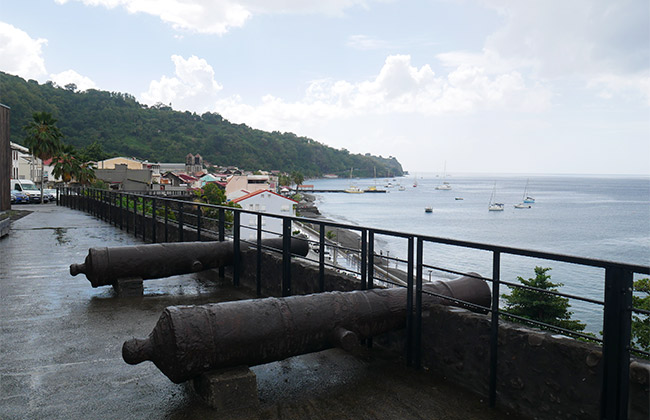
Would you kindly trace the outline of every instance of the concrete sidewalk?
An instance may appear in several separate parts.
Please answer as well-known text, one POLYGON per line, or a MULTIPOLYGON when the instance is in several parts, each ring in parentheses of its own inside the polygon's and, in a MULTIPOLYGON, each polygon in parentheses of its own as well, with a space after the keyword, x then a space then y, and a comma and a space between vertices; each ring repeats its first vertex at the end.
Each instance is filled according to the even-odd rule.
POLYGON ((149 362, 134 366, 126 364, 121 357, 121 344, 131 337, 146 337, 154 326, 163 308, 170 305, 206 303, 249 298, 248 291, 219 286, 196 275, 179 276, 145 282, 145 296, 141 298, 118 298, 110 287, 93 289, 83 275, 72 277, 68 271, 69 264, 83 262, 89 247, 130 245, 141 242, 128 234, 82 212, 52 205, 28 205, 19 208, 33 210, 31 214, 13 223, 9 235, 0 241, 0 419, 195 419, 220 418, 299 419, 489 419, 516 418, 505 413, 489 410, 479 397, 464 392, 426 374, 407 369, 398 361, 377 351, 360 356, 334 350, 297 357, 253 368, 257 376, 261 410, 254 413, 220 413, 209 408, 186 386, 172 383, 149 362))

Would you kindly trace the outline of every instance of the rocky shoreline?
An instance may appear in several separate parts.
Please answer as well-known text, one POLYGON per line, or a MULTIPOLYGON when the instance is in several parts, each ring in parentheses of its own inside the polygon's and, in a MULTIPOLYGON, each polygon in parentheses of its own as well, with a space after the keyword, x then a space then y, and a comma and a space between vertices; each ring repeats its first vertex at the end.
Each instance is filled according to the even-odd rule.
MULTIPOLYGON (((324 217, 320 212, 314 203, 316 199, 314 195, 306 193, 301 193, 303 198, 299 204, 297 210, 301 217, 318 220, 318 219, 325 220, 336 223, 336 221, 324 217)), ((336 229, 335 227, 336 236, 333 240, 337 242, 342 246, 346 248, 359 249, 360 238, 360 234, 354 231, 343 229, 336 229)), ((318 227, 312 225, 313 228, 318 231, 318 227)))

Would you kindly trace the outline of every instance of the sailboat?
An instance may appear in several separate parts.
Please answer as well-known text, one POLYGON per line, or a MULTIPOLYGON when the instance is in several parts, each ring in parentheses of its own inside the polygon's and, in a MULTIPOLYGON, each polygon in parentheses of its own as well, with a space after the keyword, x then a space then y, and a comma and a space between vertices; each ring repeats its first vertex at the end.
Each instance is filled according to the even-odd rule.
POLYGON ((529 196, 527 190, 529 181, 527 178, 527 180, 523 196, 523 203, 535 203, 535 199, 533 197, 529 196))
MULTIPOLYGON (((450 182, 443 181, 443 183, 435 187, 435 190, 450 190, 452 189, 450 184, 448 183, 450 182)), ((446 177, 446 163, 445 161, 443 175, 443 179, 447 178, 446 177)))
POLYGON ((356 194, 365 192, 363 190, 356 186, 352 185, 352 176, 353 168, 351 168, 350 173, 350 185, 347 189, 343 190, 347 193, 354 193, 356 194))
POLYGON ((491 196, 490 201, 488 208, 489 211, 503 211, 504 209, 504 205, 503 203, 499 203, 495 201, 496 195, 496 182, 495 182, 493 191, 491 196))

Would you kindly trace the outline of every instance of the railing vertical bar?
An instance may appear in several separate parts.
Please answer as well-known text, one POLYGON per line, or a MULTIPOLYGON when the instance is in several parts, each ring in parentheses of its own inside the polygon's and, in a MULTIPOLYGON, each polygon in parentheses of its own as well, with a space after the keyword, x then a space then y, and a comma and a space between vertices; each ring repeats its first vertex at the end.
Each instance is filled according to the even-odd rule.
MULTIPOLYGON (((375 251, 374 247, 375 243, 374 236, 374 231, 370 230, 367 234, 367 270, 367 289, 371 289, 374 288, 374 277, 375 255, 375 251)), ((364 238, 366 235, 364 230, 364 232, 364 238)))
POLYGON ((608 267, 605 271, 605 300, 603 330, 603 376, 601 388, 601 419, 612 420, 626 420, 628 416, 629 379, 631 325, 632 294, 633 284, 633 273, 618 267, 608 267))
MULTIPOLYGON (((225 211, 222 207, 219 210, 219 224, 218 228, 219 232, 218 237, 219 241, 224 241, 225 239, 225 211)), ((222 266, 220 266, 218 271, 219 275, 219 278, 223 279, 225 276, 225 268, 222 266)))
POLYGON ((233 284, 235 287, 239 287, 240 275, 240 266, 241 262, 240 247, 240 217, 241 215, 239 211, 233 211, 233 251, 234 255, 233 274, 233 284))
POLYGON ((321 223, 319 233, 319 278, 318 282, 319 286, 319 291, 324 293, 325 289, 325 229, 325 225, 321 223))
POLYGON ((414 283, 413 279, 414 263, 414 239, 411 235, 408 239, 407 270, 407 294, 406 307, 407 311, 406 328, 406 354, 407 366, 413 366, 413 295, 414 283))
POLYGON ((134 195, 132 195, 133 201, 133 213, 132 215, 133 219, 134 237, 136 237, 136 239, 138 235, 137 216, 137 197, 134 195))
POLYGON ((118 192, 117 195, 119 199, 119 226, 122 231, 123 227, 123 194, 118 192))
POLYGON ((146 196, 143 195, 141 198, 142 200, 142 235, 143 241, 147 242, 146 241, 146 196))
POLYGON ((283 217, 283 228, 282 232, 283 238, 283 248, 282 253, 283 257, 282 272, 282 297, 291 296, 291 219, 289 218, 283 217))
POLYGON ((158 198, 153 196, 152 201, 152 241, 153 243, 157 243, 157 207, 158 198))
POLYGON ((178 220, 179 238, 179 242, 183 242, 184 240, 184 206, 182 202, 178 202, 178 220))
POLYGON ((422 237, 417 237, 416 258, 416 269, 415 290, 416 288, 415 303, 414 348, 414 366, 417 370, 421 368, 421 351, 422 329, 422 293, 423 271, 423 251, 424 245, 422 237))
POLYGON ((499 322, 499 316, 500 312, 499 308, 500 284, 500 252, 493 250, 492 296, 491 321, 490 341, 489 390, 489 407, 496 407, 497 370, 498 364, 498 344, 499 322))
POLYGON ((258 212, 257 217, 257 235, 256 242, 257 246, 256 261, 256 294, 258 297, 261 296, 262 281, 262 214, 258 212))
POLYGON ((368 289, 368 278, 369 266, 372 264, 369 264, 369 258, 372 258, 372 243, 371 246, 371 250, 368 249, 368 234, 364 228, 360 233, 360 265, 361 285, 361 289, 368 289))
POLYGON ((126 225, 126 232, 129 233, 130 221, 130 197, 128 194, 124 194, 126 207, 125 209, 126 215, 125 213, 126 225))
POLYGON ((202 211, 202 206, 198 205, 200 206, 197 206, 197 241, 201 241, 201 231, 202 211))
POLYGON ((164 241, 165 243, 169 242, 168 229, 168 205, 169 203, 166 199, 164 202, 164 241))

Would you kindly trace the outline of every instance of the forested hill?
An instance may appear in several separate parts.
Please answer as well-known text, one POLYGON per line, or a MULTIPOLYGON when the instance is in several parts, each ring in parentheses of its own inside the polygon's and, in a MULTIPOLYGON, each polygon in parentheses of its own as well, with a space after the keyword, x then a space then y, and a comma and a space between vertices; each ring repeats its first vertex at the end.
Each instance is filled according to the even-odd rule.
POLYGON ((347 176, 353 167, 355 176, 372 176, 375 168, 378 176, 400 176, 403 172, 400 163, 394 158, 385 158, 368 155, 351 154, 346 150, 334 149, 307 137, 299 137, 292 133, 268 132, 251 128, 243 124, 233 124, 214 113, 199 114, 188 112, 177 112, 166 106, 148 107, 137 102, 133 95, 96 90, 77 92, 74 85, 67 85, 64 89, 49 82, 42 85, 33 80, 26 81, 19 77, 0 72, 0 103, 11 107, 11 140, 22 145, 24 136, 22 128, 30 121, 33 112, 44 111, 52 113, 64 135, 64 142, 79 148, 86 147, 97 141, 109 156, 135 157, 153 162, 184 162, 188 153, 200 153, 209 164, 225 166, 233 165, 246 170, 280 170, 288 172, 298 171, 307 177, 331 173, 347 176))

